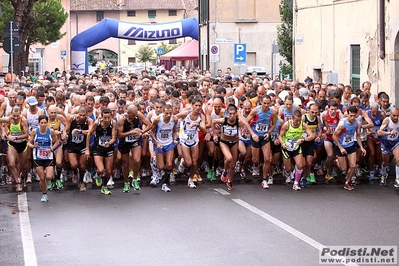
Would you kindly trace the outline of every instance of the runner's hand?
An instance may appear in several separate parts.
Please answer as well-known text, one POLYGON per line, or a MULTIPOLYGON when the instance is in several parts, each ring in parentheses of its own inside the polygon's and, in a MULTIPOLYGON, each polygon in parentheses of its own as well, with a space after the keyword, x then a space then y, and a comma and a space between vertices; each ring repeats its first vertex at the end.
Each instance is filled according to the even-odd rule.
POLYGON ((366 154, 366 150, 363 148, 361 148, 362 155, 365 156, 366 154))
POLYGON ((346 155, 347 153, 346 149, 345 148, 341 148, 340 150, 341 154, 346 155))
POLYGON ((259 137, 254 133, 253 135, 252 133, 252 138, 255 142, 259 142, 259 137))

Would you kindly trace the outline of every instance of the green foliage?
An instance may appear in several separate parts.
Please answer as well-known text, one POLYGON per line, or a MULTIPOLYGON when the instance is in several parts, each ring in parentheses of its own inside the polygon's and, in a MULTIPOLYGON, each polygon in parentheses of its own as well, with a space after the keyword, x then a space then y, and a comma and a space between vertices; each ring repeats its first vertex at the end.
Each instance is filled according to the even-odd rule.
POLYGON ((65 23, 68 15, 62 5, 60 0, 1 0, 0 3, 2 9, 2 13, 0 15, 0 43, 3 39, 3 30, 7 21, 11 18, 13 18, 19 29, 19 35, 20 49, 18 53, 14 54, 14 62, 15 72, 20 72, 24 67, 28 65, 28 52, 30 45, 39 42, 45 45, 47 45, 60 39, 67 33, 60 33, 61 28, 65 23))
POLYGON ((31 30, 29 32, 27 42, 28 45, 33 44, 39 42, 45 45, 47 45, 58 40, 62 38, 66 33, 61 33, 60 30, 65 23, 67 19, 68 15, 59 0, 39 0, 34 6, 31 14, 34 18, 31 30))
POLYGON ((285 63, 287 62, 282 61, 280 61, 279 65, 281 73, 285 76, 286 75, 292 75, 292 70, 293 72, 292 65, 290 64, 285 63))
POLYGON ((286 60, 291 66, 293 61, 292 55, 293 37, 293 0, 281 0, 279 7, 282 24, 277 26, 277 43, 280 48, 280 53, 286 60))
MULTIPOLYGON (((158 48, 163 48, 164 50, 165 55, 167 53, 168 53, 173 50, 180 46, 182 44, 173 44, 175 45, 165 44, 163 41, 159 46, 158 48)), ((156 53, 156 48, 155 51, 156 53)))
POLYGON ((140 62, 146 63, 147 62, 154 59, 155 57, 155 50, 147 45, 142 45, 138 50, 138 51, 135 55, 137 61, 140 62))

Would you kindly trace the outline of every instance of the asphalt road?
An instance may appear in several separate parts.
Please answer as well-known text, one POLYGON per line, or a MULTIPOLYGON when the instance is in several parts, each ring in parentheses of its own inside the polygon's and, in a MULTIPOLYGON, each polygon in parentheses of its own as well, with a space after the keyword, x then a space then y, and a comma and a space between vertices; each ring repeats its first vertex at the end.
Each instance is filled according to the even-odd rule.
POLYGON ((397 223, 399 219, 399 191, 390 184, 386 187, 365 184, 366 179, 352 191, 343 190, 342 184, 320 184, 294 192, 291 185, 283 185, 280 177, 269 190, 261 190, 260 180, 241 181, 236 180, 234 191, 228 191, 223 183, 205 181, 194 189, 187 188, 185 181, 181 179, 171 186, 172 192, 164 193, 160 187, 150 188, 144 180, 142 189, 138 192, 122 193, 122 182, 118 180, 110 196, 102 195, 98 188, 90 188, 85 192, 79 192, 73 184, 67 182, 65 190, 49 192, 49 201, 45 203, 40 202, 41 195, 37 181, 28 186, 28 193, 16 194, 12 185, 0 186, 0 265, 318 265, 319 251, 305 240, 310 239, 320 245, 399 245, 399 237, 397 223), (21 222, 21 215, 30 219, 28 226, 31 230, 34 255, 28 262, 24 257, 27 247, 22 244, 21 227, 26 228, 26 223, 21 222), (29 212, 22 211, 18 203, 26 194, 29 212), (305 237, 297 237, 300 232, 305 237))

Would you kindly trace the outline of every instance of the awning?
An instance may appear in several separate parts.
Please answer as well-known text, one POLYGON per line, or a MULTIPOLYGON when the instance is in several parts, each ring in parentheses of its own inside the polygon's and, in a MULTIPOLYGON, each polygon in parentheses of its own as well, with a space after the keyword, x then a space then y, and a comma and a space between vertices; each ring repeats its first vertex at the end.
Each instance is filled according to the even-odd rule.
POLYGON ((160 60, 173 60, 177 61, 186 60, 198 60, 199 58, 199 44, 197 40, 189 40, 177 48, 168 53, 161 56, 160 55, 160 60))

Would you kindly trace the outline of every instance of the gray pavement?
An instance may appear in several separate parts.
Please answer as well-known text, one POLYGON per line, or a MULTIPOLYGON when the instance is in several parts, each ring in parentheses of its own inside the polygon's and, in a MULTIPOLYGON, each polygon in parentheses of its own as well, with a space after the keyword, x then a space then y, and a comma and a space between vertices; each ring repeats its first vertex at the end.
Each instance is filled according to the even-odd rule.
MULTIPOLYGON (((268 190, 262 190, 259 180, 239 181, 237 177, 235 190, 224 196, 214 189, 228 190, 220 181, 212 183, 205 181, 195 189, 189 189, 181 178, 173 185, 170 193, 163 192, 160 187, 150 188, 146 179, 140 192, 122 193, 122 182, 118 180, 111 196, 102 195, 98 188, 89 188, 87 192, 79 192, 74 184, 68 183, 64 191, 49 191, 49 201, 45 203, 40 202, 41 195, 37 182, 28 185, 27 197, 29 206, 30 223, 38 265, 318 265, 318 250, 286 231, 233 201, 239 199, 287 224, 323 245, 399 245, 397 223, 399 216, 398 191, 390 184, 386 187, 375 185, 359 184, 353 192, 344 190, 341 184, 317 185, 303 189, 299 192, 293 191, 291 185, 282 185, 282 177, 268 190)), ((0 187, 0 265, 24 265, 18 206, 18 197, 11 185, 0 187)))

